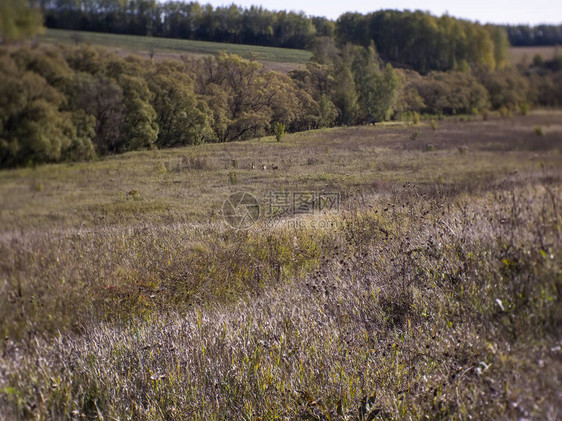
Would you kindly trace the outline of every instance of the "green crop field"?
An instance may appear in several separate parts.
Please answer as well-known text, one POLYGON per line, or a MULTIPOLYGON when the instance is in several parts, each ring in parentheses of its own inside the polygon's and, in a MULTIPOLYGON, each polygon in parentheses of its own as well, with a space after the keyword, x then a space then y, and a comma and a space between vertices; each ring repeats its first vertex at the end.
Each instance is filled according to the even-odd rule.
POLYGON ((259 61, 280 63, 303 64, 309 61, 312 55, 310 51, 292 49, 210 42, 164 38, 149 37, 65 30, 47 29, 45 34, 38 36, 38 41, 50 43, 72 44, 77 42, 117 49, 132 52, 148 54, 153 53, 157 56, 164 54, 177 56, 185 54, 214 54, 222 51, 247 57, 252 53, 259 61))
POLYGON ((282 419, 342 420, 409 419, 561 419, 560 401, 562 304, 561 297, 562 111, 539 111, 504 119, 494 115, 320 130, 286 135, 279 143, 272 137, 233 143, 127 153, 90 162, 49 165, 0 171, 0 419, 133 419, 137 420, 282 419), (338 192, 340 200, 330 210, 298 213, 293 206, 284 216, 271 211, 308 194, 319 196, 338 192), (235 226, 226 200, 239 191, 253 194, 261 211, 257 215, 242 201, 227 201, 243 217, 253 215, 248 227, 235 226))

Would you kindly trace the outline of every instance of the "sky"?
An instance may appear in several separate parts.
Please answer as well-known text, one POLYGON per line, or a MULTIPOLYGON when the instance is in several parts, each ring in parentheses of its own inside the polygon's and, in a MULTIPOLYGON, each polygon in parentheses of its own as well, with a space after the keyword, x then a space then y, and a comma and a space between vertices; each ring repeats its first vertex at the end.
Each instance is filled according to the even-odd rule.
POLYGON ((562 24, 562 0, 473 0, 469 1, 439 0, 425 0, 421 1, 407 0, 375 0, 371 1, 359 0, 199 0, 199 3, 205 4, 209 3, 215 6, 229 5, 233 3, 246 7, 253 5, 259 5, 267 9, 273 10, 304 11, 307 15, 324 16, 333 19, 348 11, 354 11, 365 13, 382 9, 415 10, 429 11, 433 14, 439 16, 446 13, 454 17, 477 21, 481 23, 516 24, 527 24, 534 25, 542 23, 562 24))

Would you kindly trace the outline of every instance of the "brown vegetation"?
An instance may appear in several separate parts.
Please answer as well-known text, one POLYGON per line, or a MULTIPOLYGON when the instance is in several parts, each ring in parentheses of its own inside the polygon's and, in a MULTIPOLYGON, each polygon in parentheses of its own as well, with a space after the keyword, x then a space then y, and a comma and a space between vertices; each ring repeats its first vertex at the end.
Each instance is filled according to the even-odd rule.
POLYGON ((560 334, 560 176, 560 113, 542 112, 508 119, 442 120, 435 131, 425 123, 325 130, 246 142, 177 150, 130 153, 98 162, 3 171, 0 179, 1 209, 1 329, 6 338, 0 346, 0 416, 8 418, 49 418, 216 419, 223 418, 362 419, 418 417, 449 418, 559 418, 560 334), (223 200, 233 191, 249 190, 261 198, 271 189, 341 190, 344 202, 339 212, 261 222, 244 232, 227 227, 218 212, 223 200), (259 162, 282 163, 278 171, 251 171, 249 164, 259 162), (227 175, 236 173, 237 185, 228 185, 227 175), (534 134, 533 126, 545 127, 543 137, 534 134), (414 128, 420 132, 416 139, 409 138, 414 128))

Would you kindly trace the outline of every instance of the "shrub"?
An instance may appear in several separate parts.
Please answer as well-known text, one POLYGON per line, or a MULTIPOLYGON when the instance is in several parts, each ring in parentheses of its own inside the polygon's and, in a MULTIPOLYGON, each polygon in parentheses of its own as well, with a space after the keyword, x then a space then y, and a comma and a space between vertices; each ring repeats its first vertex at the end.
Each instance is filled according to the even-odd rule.
POLYGON ((126 194, 130 197, 134 199, 133 200, 137 201, 141 199, 141 196, 139 190, 135 189, 131 190, 126 194))
POLYGON ((516 109, 518 105, 529 101, 530 85, 528 79, 523 76, 514 69, 505 69, 494 72, 489 72, 481 73, 479 77, 480 83, 485 87, 489 94, 491 104, 494 109, 499 109, 502 107, 506 107, 511 110, 516 109))
POLYGON ((208 163, 205 159, 197 157, 192 157, 182 156, 180 163, 180 169, 197 170, 207 170, 212 169, 208 163))
POLYGON ((415 111, 406 111, 401 114, 401 120, 407 123, 411 123, 411 124, 415 125, 419 123, 421 118, 419 113, 415 111))
POLYGON ((160 160, 155 166, 155 172, 160 175, 163 175, 167 173, 167 169, 166 165, 162 162, 160 160))
POLYGON ((436 114, 440 113, 450 115, 466 113, 471 113, 476 109, 480 109, 484 108, 488 105, 489 97, 485 87, 481 85, 471 73, 461 72, 433 72, 425 77, 415 81, 414 84, 425 105, 425 111, 429 113, 436 114))
POLYGON ((513 114, 511 110, 504 105, 502 105, 499 109, 498 111, 501 117, 504 118, 512 118, 513 114))
POLYGON ((274 133, 277 141, 280 142, 284 136, 286 127, 285 124, 284 124, 280 122, 276 122, 274 126, 274 133))

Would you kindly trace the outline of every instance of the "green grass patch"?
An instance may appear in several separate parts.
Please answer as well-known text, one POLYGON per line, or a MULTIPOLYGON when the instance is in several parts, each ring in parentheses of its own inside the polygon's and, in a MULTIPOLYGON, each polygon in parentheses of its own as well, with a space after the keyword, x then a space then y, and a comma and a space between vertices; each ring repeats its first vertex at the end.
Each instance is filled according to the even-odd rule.
POLYGON ((223 43, 164 38, 79 31, 52 29, 47 29, 45 34, 38 36, 38 40, 45 43, 66 44, 86 43, 93 45, 120 49, 131 52, 154 53, 170 53, 178 55, 187 54, 198 54, 202 55, 215 54, 225 51, 231 54, 237 54, 243 57, 248 57, 253 54, 258 61, 304 64, 311 60, 312 52, 303 50, 223 43))

